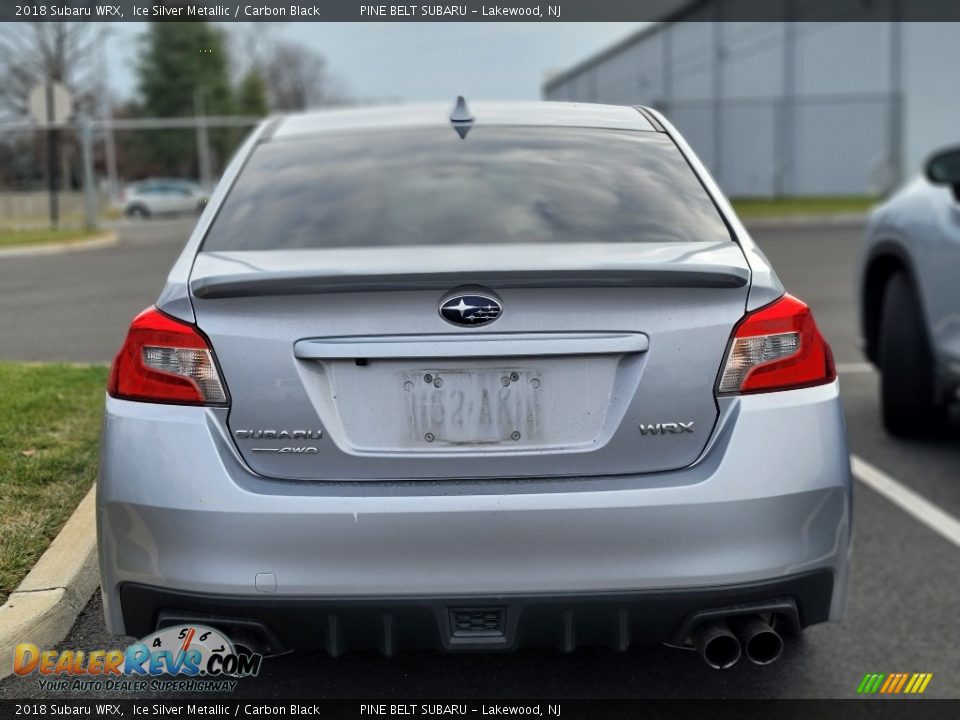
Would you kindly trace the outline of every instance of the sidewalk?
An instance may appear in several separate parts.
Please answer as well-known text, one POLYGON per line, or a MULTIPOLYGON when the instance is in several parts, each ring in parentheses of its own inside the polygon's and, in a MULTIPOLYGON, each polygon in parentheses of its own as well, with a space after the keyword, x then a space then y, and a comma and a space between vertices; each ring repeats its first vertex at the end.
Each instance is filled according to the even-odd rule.
POLYGON ((115 231, 108 230, 81 240, 56 242, 45 242, 33 244, 15 245, 7 247, 0 247, 0 258, 46 255, 85 250, 109 246, 118 242, 119 236, 115 231))

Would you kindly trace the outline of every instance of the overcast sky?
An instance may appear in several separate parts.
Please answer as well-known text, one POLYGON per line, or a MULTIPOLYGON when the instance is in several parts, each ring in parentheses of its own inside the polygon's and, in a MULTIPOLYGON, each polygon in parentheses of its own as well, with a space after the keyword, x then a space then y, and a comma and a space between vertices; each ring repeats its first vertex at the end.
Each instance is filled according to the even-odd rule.
MULTIPOLYGON (((538 99, 545 73, 567 68, 635 31, 646 23, 503 23, 311 23, 229 24, 224 27, 241 40, 232 44, 236 63, 242 63, 263 36, 287 37, 315 48, 327 58, 329 68, 353 99, 412 101, 447 100, 461 93, 468 98, 503 99, 538 99)), ((139 23, 114 24, 108 50, 110 82, 118 98, 129 97, 135 90, 134 64, 137 52, 136 38, 145 28, 139 23)))

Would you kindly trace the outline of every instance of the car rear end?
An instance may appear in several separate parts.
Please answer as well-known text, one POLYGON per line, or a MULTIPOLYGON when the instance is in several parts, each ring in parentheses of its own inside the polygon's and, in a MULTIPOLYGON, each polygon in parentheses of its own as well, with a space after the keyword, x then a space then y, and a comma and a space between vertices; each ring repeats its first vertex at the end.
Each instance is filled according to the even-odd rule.
POLYGON ((337 654, 351 647, 477 649, 660 642, 699 647, 712 666, 732 665, 711 632, 740 649, 750 621, 795 630, 843 614, 850 529, 850 487, 844 428, 832 359, 807 307, 784 292, 702 167, 662 118, 631 108, 535 104, 478 106, 452 124, 441 109, 345 111, 273 121, 254 133, 228 169, 157 304, 136 319, 111 373, 98 500, 101 572, 109 628, 139 636, 182 619, 200 617, 270 652, 310 644, 337 654))

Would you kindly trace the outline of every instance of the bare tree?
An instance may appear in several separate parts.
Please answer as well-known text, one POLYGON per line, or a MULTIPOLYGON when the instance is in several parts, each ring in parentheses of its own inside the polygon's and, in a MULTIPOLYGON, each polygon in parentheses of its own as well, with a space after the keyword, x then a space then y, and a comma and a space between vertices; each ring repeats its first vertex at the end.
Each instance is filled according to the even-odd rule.
MULTIPOLYGON (((53 23, 29 22, 0 24, 0 120, 22 120, 28 115, 28 96, 33 87, 48 80, 63 83, 72 94, 74 113, 91 113, 97 102, 97 76, 95 58, 103 27, 96 24, 76 22, 53 23)), ((36 138, 17 133, 11 133, 0 139, 8 158, 0 169, 0 183, 31 188, 47 173, 59 174, 68 187, 76 181, 74 170, 77 166, 72 161, 77 155, 75 139, 68 136, 60 142, 50 138, 50 146, 45 146, 36 138), (61 167, 58 171, 46 164, 52 150, 61 167)))
POLYGON ((230 55, 233 60, 231 64, 231 81, 237 83, 254 69, 261 73, 269 57, 270 51, 276 42, 276 27, 282 23, 272 22, 258 22, 254 23, 233 23, 227 26, 229 32, 228 39, 230 46, 230 55))
POLYGON ((281 40, 274 43, 267 51, 263 67, 271 108, 278 111, 293 111, 316 107, 347 104, 346 95, 339 83, 328 71, 325 58, 307 46, 291 41, 281 40))
POLYGON ((0 32, 0 114, 20 118, 27 113, 27 97, 32 87, 49 79, 63 83, 70 89, 76 107, 93 105, 96 76, 94 59, 100 32, 96 24, 76 22, 50 23, 35 22, 23 24, 7 24, 0 32))

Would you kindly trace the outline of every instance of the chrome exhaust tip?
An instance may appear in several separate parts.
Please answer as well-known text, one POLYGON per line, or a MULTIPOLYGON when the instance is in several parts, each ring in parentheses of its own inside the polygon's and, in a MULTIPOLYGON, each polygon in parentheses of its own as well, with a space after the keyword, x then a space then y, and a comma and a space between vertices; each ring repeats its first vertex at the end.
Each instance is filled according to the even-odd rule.
POLYGON ((744 650, 744 653, 749 661, 757 665, 768 665, 777 661, 782 655, 784 644, 782 637, 775 629, 758 615, 746 616, 731 619, 731 624, 744 650))
POLYGON ((741 654, 741 643, 725 623, 721 622, 704 624, 696 630, 693 635, 694 644, 703 661, 713 669, 728 669, 732 667, 739 661, 741 654))

